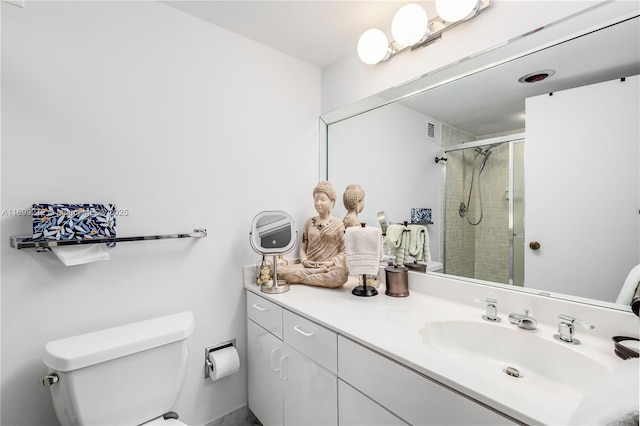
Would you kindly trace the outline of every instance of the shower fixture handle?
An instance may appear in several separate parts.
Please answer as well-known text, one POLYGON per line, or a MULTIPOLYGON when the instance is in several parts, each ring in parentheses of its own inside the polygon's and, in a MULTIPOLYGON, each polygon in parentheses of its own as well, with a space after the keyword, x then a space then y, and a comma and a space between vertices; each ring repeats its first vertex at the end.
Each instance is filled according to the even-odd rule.
POLYGON ((529 243, 529 247, 530 249, 535 251, 540 249, 541 245, 538 241, 533 241, 529 243))

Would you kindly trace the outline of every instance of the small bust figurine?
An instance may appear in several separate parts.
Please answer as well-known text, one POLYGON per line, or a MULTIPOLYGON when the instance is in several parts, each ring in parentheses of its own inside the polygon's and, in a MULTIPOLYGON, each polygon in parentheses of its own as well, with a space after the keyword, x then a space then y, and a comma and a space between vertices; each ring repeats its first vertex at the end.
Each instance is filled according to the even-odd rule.
POLYGON ((359 184, 349 184, 346 188, 343 195, 343 202, 347 212, 343 220, 345 228, 353 226, 362 226, 358 218, 358 214, 362 212, 364 208, 364 201, 365 193, 359 184))
POLYGON ((291 284, 303 284, 331 288, 338 288, 348 281, 348 270, 346 266, 346 253, 344 241, 344 225, 340 219, 332 215, 332 210, 335 205, 337 194, 332 184, 327 181, 321 181, 313 190, 314 205, 318 215, 309 218, 304 222, 299 254, 300 264, 280 267, 278 276, 291 284))

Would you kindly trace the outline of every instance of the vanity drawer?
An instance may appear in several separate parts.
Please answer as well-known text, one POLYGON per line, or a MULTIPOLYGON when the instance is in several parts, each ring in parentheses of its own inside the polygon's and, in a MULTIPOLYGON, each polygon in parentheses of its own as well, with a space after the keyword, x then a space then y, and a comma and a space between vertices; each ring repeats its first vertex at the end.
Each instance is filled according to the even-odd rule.
POLYGON ((255 322, 280 339, 283 339, 282 320, 282 315, 283 309, 278 305, 268 300, 249 291, 247 291, 247 317, 255 322))
POLYGON ((403 366, 398 363, 339 335, 339 348, 338 365, 340 378, 407 422, 416 425, 511 425, 515 423, 480 404, 455 392, 424 376, 403 366))
POLYGON ((284 334, 284 341, 301 352, 314 360, 331 372, 337 375, 337 334, 317 324, 285 309, 283 314, 284 334))

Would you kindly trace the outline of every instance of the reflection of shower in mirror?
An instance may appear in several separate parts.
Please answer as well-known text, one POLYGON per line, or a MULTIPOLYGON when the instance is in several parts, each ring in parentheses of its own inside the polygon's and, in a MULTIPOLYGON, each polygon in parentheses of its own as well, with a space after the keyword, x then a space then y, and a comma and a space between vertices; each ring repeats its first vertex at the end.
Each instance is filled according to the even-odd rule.
POLYGON ((484 210, 481 186, 481 176, 488 159, 492 153, 491 149, 494 146, 490 145, 488 148, 477 147, 473 149, 476 153, 473 162, 471 180, 466 206, 462 201, 460 204, 459 210, 458 210, 461 217, 466 217, 467 222, 472 226, 476 226, 482 222, 484 210), (471 202, 474 186, 474 182, 476 175, 476 164, 480 164, 477 174, 477 179, 476 192, 479 205, 479 218, 474 222, 467 213, 471 208, 471 202), (479 161, 476 160, 480 157, 479 161))
POLYGON ((465 142, 447 146, 444 150, 448 160, 445 167, 444 246, 445 272, 449 274, 522 286, 523 280, 522 275, 523 253, 521 247, 524 199, 520 175, 523 169, 523 134, 514 134, 495 138, 465 142))

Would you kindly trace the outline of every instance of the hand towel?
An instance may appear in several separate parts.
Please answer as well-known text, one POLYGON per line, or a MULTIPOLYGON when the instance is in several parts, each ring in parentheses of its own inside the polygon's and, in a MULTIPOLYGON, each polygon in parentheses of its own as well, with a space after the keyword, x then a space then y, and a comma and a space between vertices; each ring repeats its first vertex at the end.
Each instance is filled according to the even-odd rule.
POLYGON ((589 426, 598 425, 626 425, 637 424, 639 412, 638 406, 639 396, 639 362, 637 357, 624 361, 610 374, 600 381, 596 382, 587 392, 573 413, 568 424, 589 426))
POLYGON ((52 247, 53 251, 59 259, 63 262, 65 266, 71 266, 99 261, 109 260, 110 256, 106 244, 100 243, 92 244, 73 246, 64 246, 52 247))
POLYGON ((429 248, 429 242, 427 229, 424 225, 408 224, 409 236, 409 241, 407 247, 408 254, 414 257, 418 261, 429 262, 431 259, 429 248))
POLYGON ((392 224, 388 226, 387 231, 385 237, 385 241, 389 247, 398 248, 401 246, 402 240, 404 233, 407 229, 404 225, 396 224, 392 224))
POLYGON ((640 282, 640 264, 632 268, 624 282, 617 299, 615 303, 621 304, 630 305, 639 282, 640 282))
POLYGON ((365 274, 372 275, 378 275, 379 263, 382 258, 382 236, 380 228, 372 227, 357 227, 346 227, 345 234, 346 262, 350 275, 361 275, 365 274))

